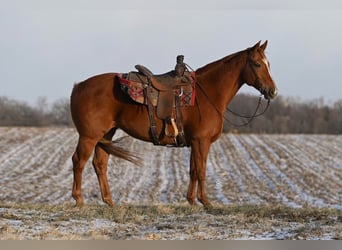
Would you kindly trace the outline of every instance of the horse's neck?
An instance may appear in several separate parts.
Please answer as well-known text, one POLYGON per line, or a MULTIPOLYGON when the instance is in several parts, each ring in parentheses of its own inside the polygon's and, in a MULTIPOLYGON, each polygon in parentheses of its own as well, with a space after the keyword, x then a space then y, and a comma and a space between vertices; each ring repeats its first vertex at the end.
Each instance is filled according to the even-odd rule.
POLYGON ((203 87, 203 91, 207 92, 206 93, 207 97, 211 99, 210 101, 214 103, 217 108, 223 114, 227 106, 232 99, 236 94, 240 88, 242 84, 241 79, 241 74, 245 67, 247 58, 247 54, 242 51, 217 61, 209 64, 200 69, 196 73, 200 82, 203 87))

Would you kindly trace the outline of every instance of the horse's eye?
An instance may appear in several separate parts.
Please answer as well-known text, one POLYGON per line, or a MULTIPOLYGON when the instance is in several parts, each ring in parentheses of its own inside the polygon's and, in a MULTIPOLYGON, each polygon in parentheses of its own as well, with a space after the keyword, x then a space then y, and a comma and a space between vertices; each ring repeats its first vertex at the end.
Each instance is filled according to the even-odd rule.
POLYGON ((259 68, 259 67, 262 65, 256 62, 253 62, 253 64, 254 66, 259 68))

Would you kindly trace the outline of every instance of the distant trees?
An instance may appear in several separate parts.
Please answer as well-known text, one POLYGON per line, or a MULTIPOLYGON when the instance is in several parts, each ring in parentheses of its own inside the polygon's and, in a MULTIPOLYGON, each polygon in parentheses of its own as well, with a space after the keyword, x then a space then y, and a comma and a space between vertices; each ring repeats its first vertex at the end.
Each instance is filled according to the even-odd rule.
MULTIPOLYGON (((227 111, 226 116, 229 122, 225 121, 224 126, 224 132, 251 133, 305 133, 342 134, 342 100, 338 101, 331 105, 326 105, 322 98, 310 101, 302 101, 297 98, 287 98, 280 96, 271 102, 270 106, 266 113, 259 117, 256 117, 252 122, 245 126, 235 126, 232 124, 242 124, 249 120, 238 117, 227 111)), ((42 97, 38 98, 34 107, 26 103, 4 97, 0 97, 0 126, 73 126, 69 108, 69 98, 63 98, 49 104, 46 98, 42 97)), ((229 106, 230 109, 239 114, 252 115, 254 112, 258 103, 257 97, 244 94, 240 94, 235 97, 229 106)), ((267 103, 264 100, 258 112, 261 112, 267 103)))
MULTIPOLYGON (((242 124, 247 120, 239 118, 227 111, 226 114, 227 119, 232 122, 225 122, 224 127, 224 132, 229 132, 233 131, 237 132, 250 133, 308 133, 331 134, 342 134, 342 100, 336 102, 332 105, 325 105, 322 98, 315 100, 303 102, 295 98, 286 98, 281 96, 272 101, 269 108, 265 114, 254 119, 250 124, 241 127, 237 127, 231 124, 242 124)), ((246 114, 250 115, 254 112, 258 102, 258 98, 249 95, 241 94, 236 96, 229 106, 234 111, 240 114, 246 114)), ((263 100, 263 107, 260 107, 260 113, 267 103, 263 100)))
POLYGON ((73 123, 71 117, 69 105, 69 99, 65 98, 57 100, 53 103, 51 108, 50 111, 50 119, 53 124, 61 126, 72 126, 73 123))
POLYGON ((47 99, 44 97, 38 97, 37 103, 35 107, 33 107, 24 102, 18 101, 4 97, 0 97, 0 126, 72 126, 72 122, 69 110, 69 100, 66 98, 57 100, 51 105, 49 105, 47 99))

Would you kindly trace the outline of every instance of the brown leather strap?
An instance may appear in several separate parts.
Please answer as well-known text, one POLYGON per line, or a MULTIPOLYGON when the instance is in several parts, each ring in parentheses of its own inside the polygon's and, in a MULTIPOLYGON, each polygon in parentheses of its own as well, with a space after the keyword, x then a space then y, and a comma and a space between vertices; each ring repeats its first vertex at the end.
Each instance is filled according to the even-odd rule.
POLYGON ((152 90, 152 84, 149 78, 148 79, 149 84, 147 88, 144 89, 145 93, 146 98, 147 96, 147 101, 148 111, 150 123, 150 130, 153 144, 156 145, 161 145, 157 134, 155 121, 154 118, 154 113, 153 106, 150 99, 150 93, 152 90))
POLYGON ((186 146, 186 142, 183 128, 182 121, 182 117, 180 109, 180 97, 177 93, 175 96, 176 118, 176 122, 178 129, 178 135, 176 139, 176 145, 177 147, 181 147, 186 146))

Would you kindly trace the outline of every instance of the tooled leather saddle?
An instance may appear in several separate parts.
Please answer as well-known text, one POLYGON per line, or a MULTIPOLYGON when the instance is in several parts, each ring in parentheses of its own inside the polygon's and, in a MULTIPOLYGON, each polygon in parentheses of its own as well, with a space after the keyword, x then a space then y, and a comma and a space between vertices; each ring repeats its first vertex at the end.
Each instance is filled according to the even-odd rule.
MULTIPOLYGON (((177 62, 175 69, 163 74, 157 75, 153 74, 148 68, 142 65, 136 65, 135 67, 139 72, 130 72, 123 78, 134 83, 141 83, 143 86, 143 100, 136 100, 140 97, 130 95, 132 99, 145 104, 148 106, 148 110, 150 122, 150 129, 152 140, 155 145, 161 145, 156 131, 156 127, 154 119, 154 106, 157 108, 155 113, 158 118, 164 120, 165 124, 165 135, 174 137, 175 146, 186 146, 181 119, 180 104, 180 100, 184 92, 185 91, 193 88, 194 76, 193 78, 192 73, 187 70, 185 63, 183 63, 184 57, 182 54, 177 57, 177 62), (175 109, 176 114, 173 113, 175 109)), ((121 81, 123 88, 125 83, 121 81)))
POLYGON ((139 71, 138 73, 142 74, 147 77, 147 79, 156 90, 158 90, 158 99, 156 113, 159 119, 166 119, 172 114, 172 110, 175 106, 175 90, 180 89, 187 86, 191 86, 191 72, 186 72, 180 77, 175 75, 175 71, 171 71, 164 74, 159 75, 155 75, 148 69, 142 65, 136 65, 135 68, 139 71))

